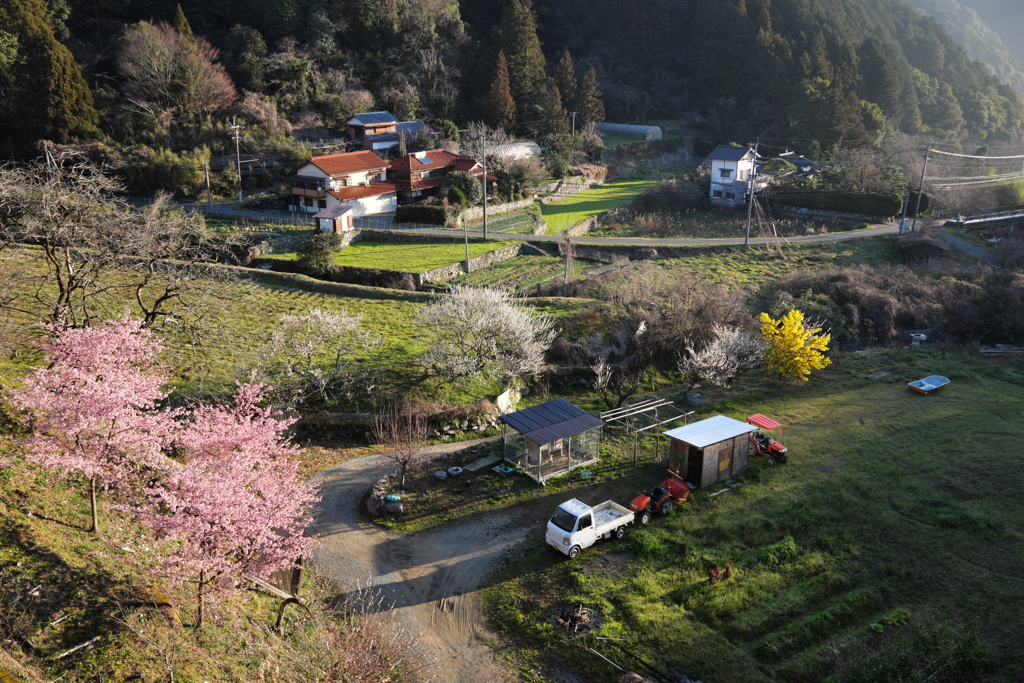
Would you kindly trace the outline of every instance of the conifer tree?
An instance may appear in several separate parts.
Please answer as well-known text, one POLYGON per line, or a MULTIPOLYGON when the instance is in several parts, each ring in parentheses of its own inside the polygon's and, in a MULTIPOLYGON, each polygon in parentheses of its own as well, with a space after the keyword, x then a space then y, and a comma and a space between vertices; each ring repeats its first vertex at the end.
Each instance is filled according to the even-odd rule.
POLYGON ((577 97, 578 85, 572 59, 568 49, 564 49, 560 58, 555 72, 554 81, 562 97, 562 102, 566 108, 572 111, 577 111, 577 97))
POLYGON ((551 84, 547 91, 543 107, 544 111, 544 121, 538 130, 549 135, 563 135, 569 132, 568 112, 563 105, 561 94, 557 85, 551 84))
POLYGON ((503 52, 499 52, 498 61, 495 77, 490 89, 487 102, 487 114, 488 124, 493 127, 509 130, 514 126, 516 119, 516 107, 511 93, 509 77, 508 64, 503 52))
POLYGON ((605 115, 604 107, 598 85, 596 70, 592 67, 585 75, 580 85, 574 109, 578 112, 578 118, 580 122, 599 123, 604 121, 605 115))
POLYGON ((194 34, 180 4, 177 4, 175 15, 172 25, 176 33, 184 40, 189 41, 194 40, 194 34))
POLYGON ((12 69, 13 81, 10 87, 10 97, 0 104, 0 128, 8 126, 15 137, 25 142, 47 139, 64 143, 76 138, 89 138, 98 132, 98 118, 91 95, 80 68, 67 48, 58 41, 49 20, 50 14, 41 0, 6 0, 0 4, 0 26, 17 41, 16 68, 12 69))
POLYGON ((545 68, 545 60, 537 33, 536 14, 532 11, 531 0, 512 0, 505 12, 499 29, 498 44, 499 48, 505 55, 508 65, 511 93, 519 112, 524 112, 542 91, 546 79, 545 68))

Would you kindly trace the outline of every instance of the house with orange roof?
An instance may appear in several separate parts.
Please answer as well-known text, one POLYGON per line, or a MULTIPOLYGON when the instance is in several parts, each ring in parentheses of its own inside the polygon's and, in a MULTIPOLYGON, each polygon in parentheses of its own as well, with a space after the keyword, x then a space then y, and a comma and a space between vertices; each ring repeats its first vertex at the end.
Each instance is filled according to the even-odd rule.
MULTIPOLYGON (((429 197, 438 195, 446 175, 453 171, 469 171, 482 180, 484 171, 482 165, 474 159, 438 149, 407 154, 392 161, 387 173, 387 179, 396 186, 399 204, 405 204, 422 201, 429 197)), ((488 181, 493 182, 496 177, 488 175, 488 181)))
POLYGON ((315 214, 342 205, 352 207, 354 217, 391 211, 397 207, 396 184, 388 180, 388 162, 370 151, 358 151, 313 157, 290 178, 291 192, 289 207, 292 211, 315 214))

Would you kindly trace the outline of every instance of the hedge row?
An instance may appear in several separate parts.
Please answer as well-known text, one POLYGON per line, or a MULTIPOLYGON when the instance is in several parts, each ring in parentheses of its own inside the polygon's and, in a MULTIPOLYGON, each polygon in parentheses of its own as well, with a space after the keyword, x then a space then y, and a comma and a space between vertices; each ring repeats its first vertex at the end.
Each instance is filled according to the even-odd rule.
POLYGON ((446 212, 442 206, 405 205, 397 207, 394 220, 397 223, 418 223, 442 225, 446 224, 447 220, 446 212))
MULTIPOLYGON (((901 213, 903 206, 903 198, 894 193, 823 192, 819 194, 800 189, 778 188, 772 198, 774 202, 785 205, 818 210, 878 216, 895 216, 901 213)), ((922 212, 926 205, 922 197, 922 212)))

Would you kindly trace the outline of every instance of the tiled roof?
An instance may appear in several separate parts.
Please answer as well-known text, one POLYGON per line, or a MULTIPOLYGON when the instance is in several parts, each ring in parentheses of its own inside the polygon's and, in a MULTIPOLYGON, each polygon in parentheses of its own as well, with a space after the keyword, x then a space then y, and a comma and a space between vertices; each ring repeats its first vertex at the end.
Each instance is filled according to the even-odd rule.
POLYGON ((737 147, 722 145, 718 145, 707 157, 708 160, 717 159, 731 161, 737 161, 744 158, 749 154, 753 154, 753 151, 747 147, 737 147))
POLYGON ((372 183, 368 186, 361 185, 345 187, 330 192, 328 193, 342 201, 345 201, 395 192, 397 188, 394 183, 388 182, 372 183))
POLYGON ((467 158, 439 149, 426 151, 423 161, 414 154, 410 154, 399 158, 393 161, 390 166, 392 169, 406 171, 415 172, 428 169, 442 168, 467 158))
POLYGON ((439 176, 422 180, 411 181, 408 179, 394 179, 394 182, 398 189, 408 190, 427 189, 438 187, 442 185, 445 179, 443 176, 439 176))
POLYGON ((360 124, 367 125, 380 124, 397 123, 397 119, 392 115, 385 111, 379 111, 375 112, 370 112, 356 113, 350 121, 355 121, 360 124))
POLYGON ((370 151, 359 151, 314 157, 309 161, 327 174, 333 176, 353 173, 375 169, 387 168, 388 164, 385 160, 370 151))

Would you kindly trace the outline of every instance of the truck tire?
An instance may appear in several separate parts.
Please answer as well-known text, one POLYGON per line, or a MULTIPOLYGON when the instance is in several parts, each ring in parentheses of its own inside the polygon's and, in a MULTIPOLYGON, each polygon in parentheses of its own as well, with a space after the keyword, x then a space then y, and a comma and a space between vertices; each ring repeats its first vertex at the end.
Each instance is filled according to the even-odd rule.
POLYGON ((626 532, 626 528, 624 526, 616 528, 614 534, 617 539, 621 539, 625 536, 626 532))
POLYGON ((580 546, 576 545, 571 547, 568 553, 568 557, 571 559, 575 559, 580 554, 581 550, 580 546))
POLYGON ((651 515, 650 511, 646 510, 640 515, 640 524, 647 524, 651 519, 651 515))
POLYGON ((660 510, 663 515, 667 515, 669 513, 673 510, 674 506, 673 502, 667 499, 662 505, 660 510))

